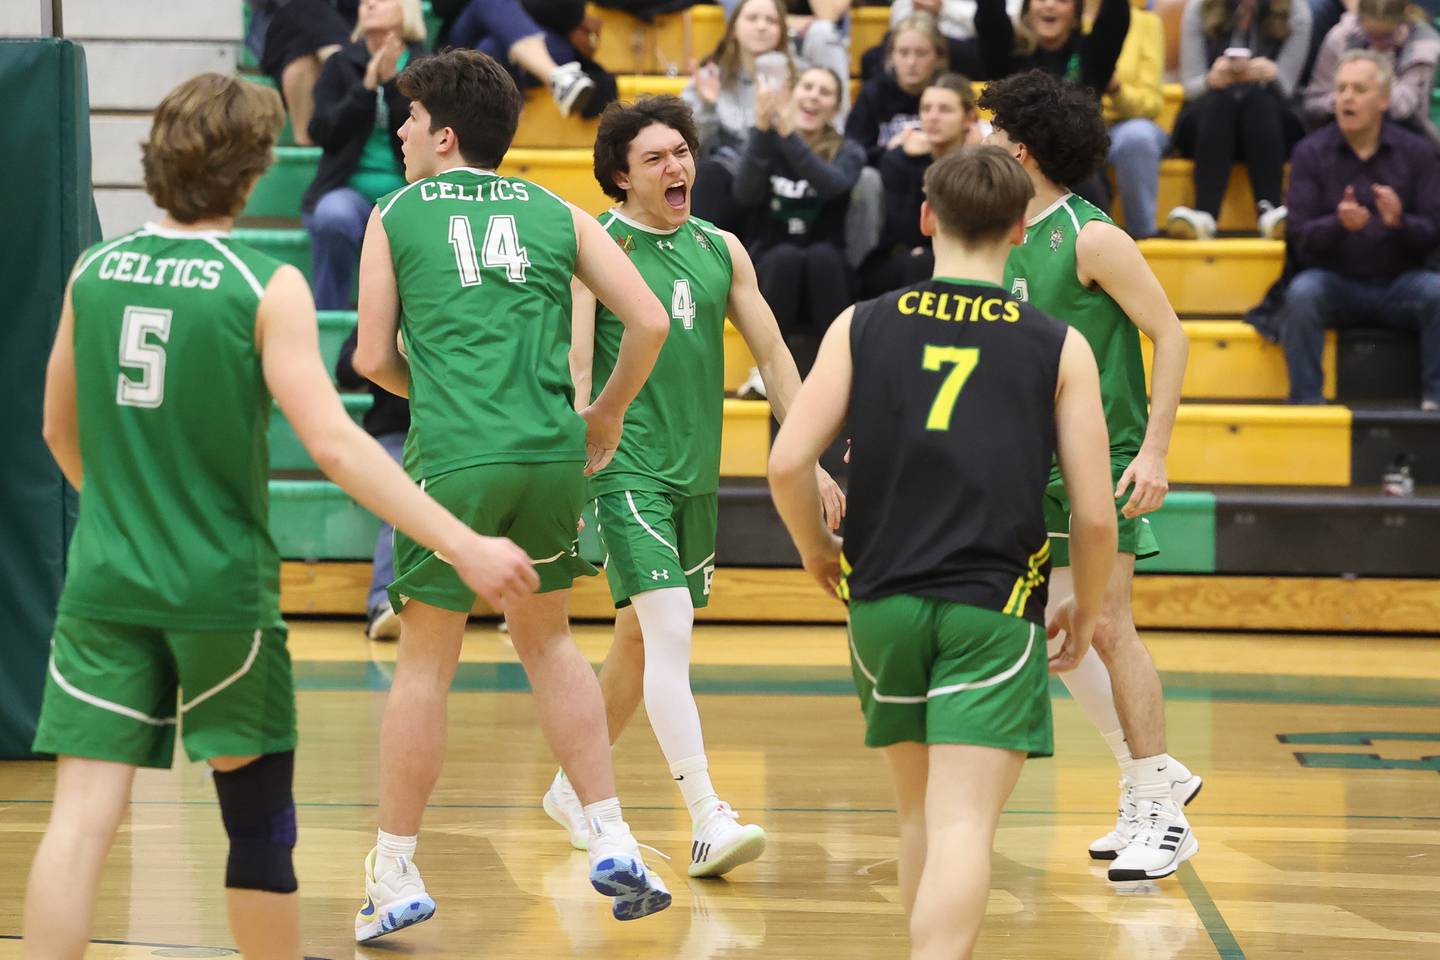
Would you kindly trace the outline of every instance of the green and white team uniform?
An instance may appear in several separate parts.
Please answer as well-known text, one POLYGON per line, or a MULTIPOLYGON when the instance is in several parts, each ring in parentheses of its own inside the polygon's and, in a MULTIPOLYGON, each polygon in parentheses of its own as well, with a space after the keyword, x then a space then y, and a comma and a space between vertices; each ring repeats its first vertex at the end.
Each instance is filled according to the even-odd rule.
MULTIPOLYGON (((607 552, 606 569, 613 600, 622 608, 639 592, 687 585, 696 609, 708 604, 716 550, 717 509, 724 394, 724 322, 732 281, 732 263, 724 235, 709 222, 693 217, 676 229, 665 231, 642 225, 611 209, 600 222, 628 255, 661 303, 670 307, 672 328, 652 373, 626 413, 621 443, 609 465, 590 479, 590 496, 595 500, 599 535, 607 552)), ((592 388, 598 395, 614 369, 624 328, 617 317, 601 304, 596 307, 592 388)))
MULTIPOLYGON (((1006 268, 1006 284, 1012 294, 1080 331, 1093 350, 1099 369, 1103 409, 1109 433, 1113 483, 1118 484, 1121 475, 1141 449, 1148 422, 1148 403, 1139 331, 1121 307, 1104 290, 1087 288, 1078 281, 1076 269, 1076 246, 1080 230, 1091 221, 1113 222, 1104 212, 1078 196, 1067 194, 1027 222, 1025 244, 1011 249, 1006 268)), ((1057 464, 1046 490, 1046 521, 1051 540, 1053 564, 1057 567, 1069 566, 1068 547, 1071 508, 1057 464)), ((1120 513, 1124 500, 1117 503, 1118 551, 1144 559, 1160 552, 1148 518, 1126 518, 1120 513)))
MULTIPOLYGON (((577 553, 577 526, 585 495, 585 423, 573 408, 574 390, 569 370, 572 278, 578 251, 571 206, 538 184, 463 166, 414 183, 379 200, 401 304, 401 329, 409 361, 411 424, 403 456, 406 472, 440 503, 482 535, 509 537, 532 557, 543 592, 569 588, 574 577, 596 573, 577 553)), ((398 611, 411 598, 445 609, 469 612, 476 598, 444 558, 396 531, 392 603, 398 611)))
POLYGON ((272 407, 256 342, 257 307, 280 262, 233 242, 226 233, 172 231, 151 225, 84 252, 73 275, 74 349, 83 488, 54 635, 35 751, 169 768, 178 726, 189 758, 278 753, 293 749, 296 737, 292 674, 279 607, 279 557, 269 532, 267 431, 272 407))

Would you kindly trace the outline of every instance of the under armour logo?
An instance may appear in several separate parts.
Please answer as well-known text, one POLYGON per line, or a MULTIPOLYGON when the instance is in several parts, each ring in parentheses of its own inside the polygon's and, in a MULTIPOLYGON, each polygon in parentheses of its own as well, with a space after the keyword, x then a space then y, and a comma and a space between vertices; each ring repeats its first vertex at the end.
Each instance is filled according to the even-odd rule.
POLYGON ((669 577, 669 571, 652 570, 651 575, 652 581, 658 581, 663 580, 668 581, 669 577))
POLYGON ((657 241, 657 248, 664 250, 674 250, 674 243, 671 241, 665 240, 657 241))

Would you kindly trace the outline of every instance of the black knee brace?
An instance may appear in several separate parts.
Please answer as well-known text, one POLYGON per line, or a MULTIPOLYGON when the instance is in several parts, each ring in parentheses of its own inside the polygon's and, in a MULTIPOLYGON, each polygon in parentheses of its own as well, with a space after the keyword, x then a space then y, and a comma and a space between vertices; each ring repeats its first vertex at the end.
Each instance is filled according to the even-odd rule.
POLYGON ((293 751, 262 756, 248 765, 227 773, 215 772, 214 779, 225 828, 230 841, 225 887, 291 894, 298 889, 291 858, 296 839, 296 822, 292 791, 294 760, 293 751))

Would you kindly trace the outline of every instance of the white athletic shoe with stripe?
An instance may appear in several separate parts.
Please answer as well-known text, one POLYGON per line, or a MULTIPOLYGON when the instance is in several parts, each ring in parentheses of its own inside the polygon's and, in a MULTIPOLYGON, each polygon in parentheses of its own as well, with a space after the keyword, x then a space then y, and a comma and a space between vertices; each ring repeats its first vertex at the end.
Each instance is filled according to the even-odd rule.
POLYGON ((378 850, 372 848, 365 861, 366 899, 355 919, 355 937, 357 942, 367 942, 430 919, 435 914, 436 904, 428 894, 419 872, 408 858, 397 858, 397 868, 377 879, 374 875, 378 850))
MULTIPOLYGON (((1120 783, 1120 795, 1115 829, 1091 843, 1088 849, 1090 858, 1096 860, 1113 860, 1132 840, 1140 827, 1138 811, 1133 796, 1133 787, 1128 778, 1122 776, 1120 783)), ((1176 759, 1170 758, 1171 795, 1177 804, 1188 806, 1199 794, 1203 785, 1203 778, 1193 773, 1176 759)))
POLYGON ((1117 856, 1108 870, 1108 879, 1115 882, 1157 880, 1171 875, 1198 851, 1198 843, 1179 804, 1168 796, 1163 799, 1138 800, 1138 828, 1129 843, 1117 856))
POLYGON ((741 825, 737 813, 721 801, 695 828, 692 837, 691 862, 687 872, 690 877, 718 877, 761 856, 766 846, 766 834, 762 828, 754 824, 741 825))
POLYGON ((542 807, 549 817, 568 831, 571 846, 578 850, 587 850, 589 833, 585 819, 583 808, 571 783, 562 771, 557 773, 542 801, 542 807))

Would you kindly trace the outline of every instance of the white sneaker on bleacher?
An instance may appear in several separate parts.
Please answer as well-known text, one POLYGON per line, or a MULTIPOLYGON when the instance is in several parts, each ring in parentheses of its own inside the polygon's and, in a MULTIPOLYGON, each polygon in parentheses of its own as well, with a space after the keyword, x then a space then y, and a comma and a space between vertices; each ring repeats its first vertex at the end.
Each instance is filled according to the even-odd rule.
POLYGON ((1214 239, 1217 229, 1216 221, 1210 214, 1184 206, 1176 206, 1168 215, 1165 231, 1167 236, 1174 239, 1207 240, 1214 239))
POLYGON ((549 77, 549 84, 552 95, 562 116, 567 117, 572 113, 583 110, 594 91, 594 83, 583 71, 579 62, 570 62, 556 67, 549 77))

